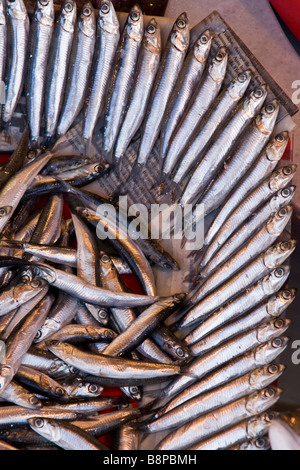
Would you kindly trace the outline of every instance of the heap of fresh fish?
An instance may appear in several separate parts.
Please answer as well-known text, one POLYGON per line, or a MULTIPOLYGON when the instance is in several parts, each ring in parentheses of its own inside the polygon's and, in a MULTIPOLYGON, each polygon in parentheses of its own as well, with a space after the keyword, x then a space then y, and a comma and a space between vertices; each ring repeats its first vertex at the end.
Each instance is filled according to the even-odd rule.
POLYGON ((28 13, 22 0, 0 0, 0 74, 6 82, 6 101, 1 110, 1 129, 8 130, 23 90, 26 96, 26 122, 20 143, 0 171, 0 337, 5 352, 0 367, 0 447, 5 450, 105 450, 111 445, 114 449, 198 450, 203 449, 268 450, 283 428, 289 447, 299 447, 299 440, 282 420, 275 420, 268 435, 270 425, 279 414, 275 406, 283 391, 274 384, 286 367, 277 361, 289 342, 285 334, 291 322, 284 314, 297 292, 287 285, 290 270, 288 260, 297 245, 288 235, 295 187, 291 184, 297 165, 278 166, 287 146, 290 133, 275 131, 281 101, 270 97, 268 84, 252 85, 253 71, 244 66, 229 83, 225 81, 230 55, 226 46, 212 53, 215 33, 206 28, 193 43, 186 12, 177 18, 163 47, 159 24, 154 18, 147 22, 138 4, 132 8, 122 31, 111 0, 101 0, 98 12, 89 1, 79 10, 74 0, 66 0, 58 11, 51 0, 38 0, 33 15, 28 13), (181 256, 171 255, 158 240, 144 239, 138 230, 127 230, 134 217, 125 221, 117 205, 103 217, 109 201, 86 186, 92 182, 104 183, 111 174, 121 175, 122 162, 132 146, 137 154, 124 187, 115 189, 124 193, 137 180, 143 187, 145 171, 154 153, 159 154, 160 174, 148 187, 148 203, 163 201, 189 204, 203 203, 205 216, 210 216, 202 249, 192 251, 193 271, 189 275, 189 288, 166 296, 157 295, 155 268, 167 272, 181 270, 181 256), (76 124, 81 155, 56 154, 54 145, 76 124), (95 156, 91 151, 96 131, 101 133, 102 145, 95 156), (127 282, 128 274, 134 277, 138 290, 134 293, 127 282), (108 396, 106 386, 117 388, 117 397, 108 396))

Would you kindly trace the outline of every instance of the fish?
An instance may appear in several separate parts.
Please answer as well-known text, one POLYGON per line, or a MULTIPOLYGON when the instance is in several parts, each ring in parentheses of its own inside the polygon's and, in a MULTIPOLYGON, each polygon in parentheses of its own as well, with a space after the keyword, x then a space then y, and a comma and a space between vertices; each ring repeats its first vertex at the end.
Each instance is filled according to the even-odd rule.
POLYGON ((27 113, 30 132, 30 144, 32 148, 38 148, 40 143, 41 122, 44 108, 44 101, 48 59, 54 28, 54 7, 53 0, 38 0, 36 5, 34 14, 31 21, 28 52, 29 56, 28 67, 28 74, 26 82, 27 113))
POLYGON ((189 22, 185 11, 176 20, 169 35, 167 44, 162 55, 160 65, 152 91, 143 125, 141 131, 141 138, 138 151, 137 162, 138 167, 143 167, 146 163, 149 156, 159 136, 163 123, 164 115, 179 74, 183 66, 189 44, 190 37, 189 22))
POLYGON ((187 55, 177 81, 168 106, 165 113, 164 122, 161 133, 161 148, 160 153, 163 159, 165 157, 172 137, 185 112, 196 89, 199 85, 204 73, 211 49, 214 33, 208 29, 203 31, 187 55))
POLYGON ((0 399, 28 409, 34 410, 38 410, 42 407, 42 403, 40 399, 33 393, 32 393, 25 388, 14 380, 13 379, 6 388, 0 395, 0 399))
POLYGON ((233 402, 205 415, 192 420, 189 424, 179 428, 168 435, 156 448, 158 450, 178 450, 186 448, 206 438, 211 435, 237 423, 243 420, 264 412, 274 405, 279 399, 282 393, 282 389, 269 386, 260 391, 254 393, 233 402))
POLYGON ((238 146, 233 153, 225 163, 224 167, 201 198, 201 202, 204 206, 204 210, 206 214, 210 213, 217 208, 235 187, 243 176, 255 161, 269 140, 275 126, 279 111, 279 102, 274 100, 265 106, 255 120, 255 124, 244 135, 240 140, 238 146), (226 186, 224 191, 225 180, 226 186))
POLYGON ((273 420, 276 419, 276 413, 273 411, 268 411, 247 420, 244 420, 218 434, 193 445, 189 447, 189 450, 223 450, 232 445, 236 445, 245 439, 265 439, 264 435, 268 430, 273 420))
POLYGON ((104 140, 103 147, 108 160, 111 158, 119 131, 123 120, 131 89, 133 83, 137 60, 141 48, 144 30, 144 20, 142 12, 138 5, 134 5, 130 11, 121 37, 120 44, 116 53, 114 69, 111 76, 111 81, 106 102, 105 117, 105 121, 103 135, 104 140))
POLYGON ((280 266, 290 255, 295 250, 296 244, 295 240, 284 242, 280 242, 275 244, 264 252, 235 274, 228 280, 197 303, 197 290, 190 300, 190 305, 195 305, 191 308, 189 306, 185 308, 189 309, 184 318, 177 323, 178 328, 185 328, 199 322, 218 309, 223 304, 231 299, 241 291, 249 287, 266 275, 275 268, 280 266))
POLYGON ((264 436, 256 438, 250 440, 246 440, 224 449, 225 450, 233 451, 237 450, 244 451, 255 451, 260 450, 264 451, 266 450, 270 450, 270 442, 267 436, 264 436))
POLYGON ((219 408, 224 405, 260 390, 272 384, 272 382, 281 376, 285 369, 285 366, 279 365, 277 371, 271 369, 267 366, 255 370, 219 387, 200 395, 198 395, 192 399, 187 401, 168 412, 163 414, 159 418, 152 420, 142 429, 146 432, 160 432, 178 428, 191 421, 199 417, 207 414, 213 410, 219 408))
POLYGON ((168 174, 174 166, 177 158, 181 156, 206 112, 216 98, 220 90, 226 74, 228 59, 228 53, 225 47, 221 47, 217 52, 211 62, 206 74, 200 84, 200 88, 196 90, 191 100, 191 102, 182 120, 175 131, 174 135, 171 139, 168 152, 164 159, 163 172, 164 173, 168 174))
POLYGON ((199 159, 200 156, 204 150, 209 144, 210 140, 220 127, 225 122, 243 97, 251 81, 251 70, 246 70, 235 77, 220 95, 213 107, 212 111, 208 110, 204 118, 204 123, 200 122, 200 129, 194 137, 192 142, 182 159, 180 159, 177 170, 170 173, 170 175, 176 184, 180 184, 187 173, 199 159))
POLYGON ((8 59, 8 76, 6 84, 6 99, 2 115, 2 119, 5 124, 11 121, 20 97, 23 90, 25 75, 29 37, 30 26, 30 22, 26 8, 22 0, 17 0, 11 1, 7 0, 7 22, 8 44, 10 48, 7 55, 8 59))
POLYGON ((181 195, 180 200, 181 205, 189 204, 206 189, 228 156, 231 150, 241 135, 251 123, 253 119, 260 110, 267 96, 267 87, 264 85, 256 89, 247 97, 242 101, 225 127, 220 130, 215 140, 205 153, 198 164, 195 168, 188 182, 181 195))
POLYGON ((55 22, 49 54, 49 63, 47 69, 47 76, 45 94, 45 129, 44 142, 46 146, 49 146, 55 135, 59 118, 63 103, 66 86, 68 78, 68 69, 71 56, 72 46, 76 26, 77 10, 76 2, 73 0, 65 0, 61 8, 59 16, 55 22))
POLYGON ((13 311, 21 306, 35 297, 44 289, 47 284, 40 279, 36 278, 30 282, 23 282, 21 279, 16 285, 10 285, 1 291, 0 295, 1 317, 13 311))
POLYGON ((58 357, 68 364, 73 366, 88 374, 119 379, 127 379, 130 377, 138 379, 151 379, 153 377, 169 377, 180 373, 180 367, 176 365, 164 364, 159 364, 147 362, 134 361, 134 360, 116 357, 111 357, 98 354, 87 353, 67 343, 63 343, 49 340, 47 344, 48 349, 58 357))
POLYGON ((214 225, 205 237, 205 245, 209 245, 205 251, 204 257, 201 262, 205 264, 209 261, 218 248, 224 244, 228 239, 248 218, 254 211, 258 209, 260 205, 268 200, 278 192, 278 191, 283 190, 280 194, 281 197, 289 199, 292 191, 286 187, 295 174, 297 166, 289 165, 276 170, 266 177, 257 187, 253 189, 229 215, 225 221, 222 223, 216 231, 217 224, 214 225))
POLYGON ((129 99, 128 108, 124 117, 116 142, 114 153, 114 159, 120 159, 125 153, 131 141, 139 129, 143 121, 146 111, 154 81, 157 74, 161 56, 161 35, 159 25, 153 17, 146 26, 135 75, 132 94, 129 99))
POLYGON ((57 381, 46 374, 36 369, 27 366, 21 365, 18 370, 16 374, 16 379, 22 384, 28 387, 33 390, 37 393, 43 396, 61 401, 68 399, 68 394, 64 387, 57 381))
POLYGON ((33 430, 65 450, 84 450, 88 451, 95 450, 107 450, 107 447, 100 443, 98 440, 74 425, 69 423, 60 423, 56 420, 52 420, 40 417, 33 418, 29 418, 28 423, 33 430))
POLYGON ((204 245, 209 245, 216 233, 228 217, 245 198, 249 194, 255 190, 274 170, 284 153, 289 140, 289 133, 285 131, 278 134, 272 139, 270 141, 253 165, 246 173, 240 182, 234 189, 229 198, 227 198, 221 207, 209 228, 209 229, 205 237, 204 245))
POLYGON ((105 106, 106 95, 109 85, 109 80, 114 64, 115 57, 120 37, 120 27, 113 3, 109 0, 102 0, 99 6, 97 24, 97 35, 94 59, 92 83, 85 112, 83 135, 84 140, 89 144, 93 136, 94 130, 98 120, 105 106))
MULTIPOLYGON (((10 178, 12 176, 21 169, 24 163, 28 148, 29 138, 29 127, 26 125, 16 149, 5 164, 0 173, 0 187, 4 186, 10 178)), ((1 3, 0 6, 1 9, 1 3)), ((1 27, 1 22, 0 25, 1 27)))
MULTIPOLYGON (((224 305, 212 315, 207 318, 204 322, 191 331, 189 333, 185 338, 185 342, 190 346, 194 344, 221 327, 228 322, 236 320, 242 315, 262 302, 266 299, 278 293, 288 279, 291 270, 285 266, 281 266, 275 269, 257 282, 224 305)), ((286 289, 282 293, 284 299, 293 298, 293 293, 286 289)))
POLYGON ((76 25, 75 34, 73 41, 73 48, 69 65, 68 74, 68 79, 65 91, 65 96, 56 131, 56 135, 59 137, 67 133, 70 128, 83 107, 88 91, 92 63, 96 39, 96 24, 95 11, 90 1, 83 5, 76 25))

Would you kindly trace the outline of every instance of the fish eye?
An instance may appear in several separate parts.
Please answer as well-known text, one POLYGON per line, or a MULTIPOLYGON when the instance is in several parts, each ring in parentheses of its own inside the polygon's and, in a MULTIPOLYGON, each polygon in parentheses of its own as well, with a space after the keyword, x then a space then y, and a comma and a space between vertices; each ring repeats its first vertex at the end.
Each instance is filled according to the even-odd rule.
POLYGON ((103 4, 101 8, 101 12, 105 14, 109 13, 110 9, 109 5, 106 3, 104 4, 103 4))
POLYGON ((154 34, 156 31, 156 27, 152 24, 150 24, 147 28, 147 32, 150 34, 154 34))
POLYGON ((137 395, 135 394, 139 393, 139 390, 137 386, 133 386, 131 388, 130 386, 130 391, 133 395, 137 395))
POLYGON ((275 271, 275 277, 280 278, 284 275, 284 269, 282 268, 277 268, 275 271))
POLYGON ((130 17, 132 21, 137 22, 140 18, 140 13, 137 11, 133 11, 132 13, 131 11, 130 17))
POLYGON ((239 74, 238 76, 238 80, 240 83, 244 83, 247 79, 247 74, 243 72, 244 73, 239 74))
POLYGON ((269 366, 267 370, 269 371, 267 372, 271 374, 271 375, 275 374, 279 371, 279 367, 277 365, 273 364, 274 365, 269 366))
POLYGON ((290 300, 292 297, 292 295, 290 291, 288 290, 286 290, 282 292, 282 296, 284 300, 290 300))
POLYGON ((30 159, 30 160, 35 158, 36 156, 36 151, 34 150, 29 150, 27 154, 27 158, 30 159))
POLYGON ((95 166, 95 170, 98 174, 99 173, 103 171, 105 167, 103 165, 99 164, 100 165, 95 166))
POLYGON ((41 285, 41 281, 39 280, 33 280, 31 283, 31 287, 36 288, 37 288, 41 285))
POLYGON ((276 338, 272 341, 271 345, 272 343, 272 347, 276 348, 280 348, 281 347, 283 343, 281 338, 276 338))
POLYGON ((270 387, 268 388, 264 391, 264 396, 267 398, 271 398, 275 396, 275 392, 276 393, 274 388, 270 387))
POLYGON ((275 321, 274 324, 275 328, 278 329, 282 328, 285 324, 284 320, 283 319, 279 319, 275 321))
POLYGON ((286 197, 290 196, 291 193, 289 188, 285 188, 284 190, 283 188, 281 195, 282 193, 282 196, 286 198, 286 197))
POLYGON ((83 10, 83 15, 87 17, 91 15, 92 12, 90 8, 89 7, 85 7, 83 10))
POLYGON ((104 334, 105 337, 109 338, 113 338, 114 334, 111 330, 106 330, 104 334))
POLYGON ((280 245, 280 249, 283 251, 287 251, 290 247, 290 243, 287 241, 283 242, 280 245))
POLYGON ((179 29, 184 29, 186 26, 186 22, 184 20, 180 19, 181 20, 178 20, 176 24, 179 29))
POLYGON ((200 42, 203 44, 207 44, 209 40, 208 36, 205 34, 203 34, 200 39, 200 42))
POLYGON ((225 56, 225 52, 223 51, 219 51, 216 55, 215 57, 216 61, 221 62, 224 58, 225 56))
POLYGON ((66 3, 64 8, 67 13, 70 13, 73 9, 73 5, 70 3, 66 3))
POLYGON ((176 352, 179 357, 183 357, 184 355, 184 353, 183 349, 179 347, 180 348, 177 348, 176 352))
POLYGON ((291 168, 287 166, 288 167, 283 167, 283 171, 284 175, 291 175, 292 171, 291 168))
POLYGON ((255 446, 258 448, 262 448, 266 445, 267 441, 263 438, 260 438, 255 441, 255 446))
POLYGON ((0 208, 0 217, 3 217, 7 215, 7 212, 5 208, 0 208))
POLYGON ((97 393, 99 391, 99 387, 95 384, 90 384, 88 387, 88 391, 91 393, 97 393))
POLYGON ((31 395, 29 398, 29 403, 33 405, 37 404, 39 403, 39 399, 34 395, 31 395))
POLYGON ((280 134, 276 136, 276 141, 280 143, 284 142, 285 140, 284 136, 281 134, 280 134))
POLYGON ((275 108, 273 104, 268 104, 265 109, 267 113, 268 114, 272 114, 275 110, 275 108))
POLYGON ((36 334, 34 339, 35 341, 39 340, 42 336, 42 331, 40 328, 36 334))
POLYGON ((60 396, 64 396, 66 392, 65 391, 65 390, 59 387, 56 387, 55 390, 56 395, 60 396))
POLYGON ((286 208, 283 208, 279 210, 278 214, 280 217, 284 217, 287 213, 287 212, 286 208))
POLYGON ((99 318, 103 319, 107 318, 107 311, 103 309, 100 309, 98 312, 98 314, 99 318))
POLYGON ((108 263, 110 260, 109 256, 105 254, 101 257, 101 261, 104 263, 108 263))
POLYGON ((260 88, 259 88, 255 90, 254 95, 255 98, 262 98, 263 94, 263 90, 260 88))
POLYGON ((44 426, 44 420, 41 418, 35 418, 34 421, 34 426, 38 428, 40 428, 44 426))

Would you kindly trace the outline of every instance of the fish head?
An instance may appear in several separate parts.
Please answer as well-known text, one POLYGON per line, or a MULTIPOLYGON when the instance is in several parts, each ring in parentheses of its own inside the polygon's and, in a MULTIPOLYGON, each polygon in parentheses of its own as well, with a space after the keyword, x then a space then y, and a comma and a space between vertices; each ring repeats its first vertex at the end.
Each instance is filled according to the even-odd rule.
POLYGON ((70 344, 55 340, 50 340, 45 342, 48 349, 51 352, 55 355, 59 357, 62 353, 63 355, 63 360, 73 356, 73 346, 70 344))
POLYGON ((54 5, 53 0, 38 0, 36 6, 34 16, 35 20, 42 24, 46 26, 52 26, 54 23, 54 5))
POLYGON ((137 401, 141 401, 142 399, 142 391, 141 387, 135 386, 128 386, 130 387, 126 387, 126 392, 127 396, 128 396, 132 399, 137 401))
POLYGON ((28 20, 29 22, 27 10, 23 0, 7 0, 6 3, 7 9, 7 13, 12 17, 15 19, 20 20, 28 20))
POLYGON ((282 167, 281 169, 280 169, 272 173, 269 183, 269 187, 273 192, 278 191, 288 185, 293 178, 295 174, 297 169, 297 165, 293 164, 282 167))
POLYGON ((47 317, 43 325, 38 331, 33 341, 35 343, 39 343, 43 341, 51 335, 57 332, 62 326, 61 322, 55 318, 53 318, 49 317, 48 319, 47 317))
POLYGON ((190 40, 190 31, 188 18, 185 12, 178 17, 173 26, 172 30, 170 34, 170 42, 175 48, 181 52, 185 53, 188 48, 190 40))
POLYGON ((268 299, 267 308, 268 314, 273 317, 277 317, 281 315, 288 307, 294 300, 296 295, 296 289, 287 289, 278 292, 274 295, 272 296, 268 299))
POLYGON ((244 451, 253 450, 269 450, 270 448, 270 442, 267 436, 261 436, 263 437, 258 437, 242 443, 239 447, 240 450, 246 450, 244 451))
POLYGON ((32 267, 36 276, 41 278, 48 282, 50 284, 51 284, 55 282, 56 278, 55 270, 53 270, 50 266, 42 264, 36 264, 32 267))
POLYGON ((129 38, 132 39, 137 42, 141 42, 143 38, 144 28, 144 21, 142 11, 140 7, 136 3, 131 9, 128 16, 127 21, 125 28, 126 33, 129 38))
POLYGON ((15 374, 15 372, 11 366, 7 365, 5 363, 0 365, 0 392, 5 389, 8 384, 10 383, 13 378, 15 374))
POLYGON ((13 213, 13 208, 14 207, 6 205, 8 206, 4 206, 0 207, 0 233, 5 228, 13 213))
POLYGON ((243 105, 243 109, 247 116, 251 117, 255 117, 256 115, 260 110, 267 97, 268 89, 267 85, 263 84, 262 84, 250 93, 250 94, 244 101, 243 105))
POLYGON ((271 273, 265 276, 261 282, 262 287, 265 294, 267 296, 274 294, 276 292, 283 286, 287 279, 290 273, 290 269, 289 266, 281 266, 271 271, 271 273))
POLYGON ((280 413, 272 422, 269 428, 269 437, 272 450, 300 450, 300 439, 299 418, 294 416, 292 411, 288 413, 280 413))
POLYGON ((288 319, 283 318, 279 318, 265 323, 261 325, 257 328, 257 339, 260 343, 264 343, 269 340, 277 337, 281 335, 289 328, 291 321, 288 319))
POLYGON ((269 386, 252 394, 247 397, 246 402, 246 408, 248 412, 254 415, 262 413, 275 404, 279 399, 283 391, 282 389, 273 386, 269 386))
POLYGON ((223 81, 226 73, 228 62, 228 51, 226 47, 221 47, 216 53, 212 60, 210 65, 208 69, 208 71, 213 80, 217 82, 223 81))
POLYGON ((195 43, 193 47, 193 52, 194 56, 198 62, 203 63, 205 63, 208 59, 211 48, 212 41, 214 36, 214 33, 208 29, 207 28, 200 36, 195 43))
POLYGON ((93 177, 101 176, 109 170, 110 166, 107 162, 103 161, 103 162, 98 163, 88 167, 91 169, 89 171, 89 175, 93 177))
POLYGON ((161 33, 160 28, 157 22, 154 18, 152 18, 147 25, 145 29, 143 43, 146 50, 148 50, 154 54, 160 54, 161 52, 161 33))
POLYGON ((270 365, 266 365, 251 372, 249 378, 249 384, 257 390, 261 390, 261 389, 266 387, 271 384, 281 376, 285 369, 285 366, 280 364, 274 364, 270 365))
POLYGON ((268 364, 275 360, 287 347, 289 341, 289 337, 277 337, 259 346, 255 349, 254 356, 255 362, 258 364, 268 364))
POLYGON ((104 253, 100 258, 100 266, 101 278, 103 275, 103 278, 106 282, 117 278, 118 274, 112 260, 108 254, 104 253))
POLYGON ((75 29, 77 14, 77 9, 76 2, 73 0, 66 0, 63 5, 62 7, 60 16, 58 20, 59 23, 64 30, 68 32, 73 33, 75 29))
POLYGON ((81 32, 86 36, 92 38, 95 36, 96 30, 96 23, 95 12, 93 6, 91 2, 86 2, 83 6, 81 10, 79 20, 78 27, 81 32))
POLYGON ((59 443, 62 437, 61 434, 61 430, 58 423, 56 421, 40 417, 36 417, 32 418, 29 418, 28 421, 29 424, 32 429, 39 434, 54 443, 59 443))
POLYGON ((247 436, 255 438, 258 436, 264 435, 272 422, 278 415, 276 412, 272 411, 268 411, 253 417, 248 420, 247 427, 247 436))
POLYGON ((288 205, 288 206, 280 208, 275 214, 272 218, 270 218, 266 225, 268 233, 271 235, 275 235, 279 236, 283 231, 287 224, 291 218, 293 210, 293 206, 292 205, 288 205))
POLYGON ((276 100, 272 100, 271 102, 264 106, 262 110, 255 120, 255 124, 258 130, 263 134, 268 136, 272 134, 278 116, 279 110, 279 102, 276 100))
POLYGON ((280 161, 284 153, 288 143, 289 139, 289 133, 287 130, 276 135, 268 144, 265 150, 266 155, 268 160, 271 161, 280 161))
POLYGON ((278 211, 280 208, 285 206, 289 204, 293 198, 296 190, 296 186, 292 185, 291 186, 284 188, 279 191, 270 199, 269 203, 271 208, 273 212, 278 211))
POLYGON ((102 0, 99 7, 98 18, 98 23, 100 28, 105 31, 112 34, 120 34, 120 28, 119 23, 114 7, 113 3, 109 0, 102 0))
POLYGON ((273 245, 262 254, 263 261, 265 266, 270 269, 273 269, 278 267, 292 254, 296 247, 296 240, 287 240, 289 241, 280 242, 274 245, 273 245))
POLYGON ((247 70, 243 72, 242 72, 236 77, 232 80, 228 87, 228 92, 231 98, 235 101, 239 101, 244 95, 250 83, 252 76, 251 70, 247 70))

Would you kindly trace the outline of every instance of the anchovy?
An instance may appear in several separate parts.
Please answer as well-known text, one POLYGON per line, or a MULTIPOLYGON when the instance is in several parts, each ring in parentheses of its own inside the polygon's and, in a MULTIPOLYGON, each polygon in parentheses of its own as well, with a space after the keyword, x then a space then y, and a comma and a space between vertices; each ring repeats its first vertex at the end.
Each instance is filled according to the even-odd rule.
MULTIPOLYGON (((285 337, 278 337, 256 347, 229 361, 219 368, 217 368, 198 381, 191 385, 167 402, 154 416, 159 417, 173 409, 201 394, 206 393, 213 389, 224 385, 233 380, 258 368, 268 365, 275 375, 278 370, 278 364, 271 364, 287 347, 289 339, 285 337)), ((160 399, 159 404, 160 407, 160 399)))
POLYGON ((68 394, 64 387, 59 383, 55 380, 44 373, 36 369, 27 366, 21 365, 16 373, 16 377, 18 381, 36 391, 35 392, 47 397, 59 400, 65 400, 68 398, 68 394))
POLYGON ((255 163, 248 171, 226 201, 225 201, 210 227, 205 237, 205 245, 209 244, 219 229, 229 216, 246 197, 248 193, 253 192, 262 182, 266 178, 274 171, 278 163, 281 159, 287 146, 289 138, 289 132, 285 132, 278 134, 271 140, 258 158, 255 163))
POLYGON ((42 403, 39 399, 35 394, 30 392, 25 388, 21 385, 13 380, 8 385, 4 391, 0 393, 0 399, 13 403, 18 406, 23 407, 28 409, 37 410, 42 407, 42 403))
POLYGON ((168 173, 172 170, 177 160, 181 156, 206 112, 216 98, 221 88, 226 73, 228 60, 228 53, 225 47, 221 47, 217 52, 211 63, 205 76, 200 85, 200 89, 196 90, 191 100, 191 104, 185 114, 183 119, 180 123, 174 136, 171 140, 168 152, 164 160, 163 172, 168 173))
POLYGON ((47 346, 50 351, 68 364, 73 366, 88 374, 119 379, 127 379, 130 377, 138 379, 149 379, 157 377, 168 377, 180 373, 180 367, 175 365, 160 364, 135 361, 129 359, 114 357, 110 357, 98 354, 87 353, 67 343, 62 343, 55 341, 48 341, 47 346))
POLYGON ((69 324, 61 328, 51 336, 51 338, 60 341, 64 341, 69 342, 73 344, 84 342, 96 342, 101 341, 109 343, 113 340, 119 335, 111 329, 100 326, 88 325, 83 325, 69 324))
POLYGON ((178 324, 180 328, 197 323, 202 319, 207 318, 208 314, 212 313, 224 303, 231 299, 241 291, 249 287, 262 278, 275 268, 280 266, 290 255, 294 250, 296 246, 295 241, 291 241, 278 243, 269 248, 216 289, 209 294, 199 302, 197 304, 197 290, 190 300, 190 305, 195 305, 178 324))
POLYGON ((122 35, 120 45, 117 52, 115 62, 115 68, 112 74, 111 80, 111 84, 109 89, 106 107, 104 133, 104 151, 109 156, 113 151, 123 118, 126 107, 133 82, 137 59, 140 51, 143 37, 143 28, 144 22, 142 12, 139 6, 135 4, 130 11, 122 35))
POLYGON ((279 399, 282 393, 282 389, 272 387, 268 387, 260 391, 252 394, 246 397, 241 398, 228 405, 226 405, 206 415, 201 416, 182 427, 171 433, 157 446, 157 450, 167 450, 182 449, 202 440, 215 433, 239 422, 243 420, 261 413, 273 406, 279 399))
POLYGON ((250 440, 246 440, 224 449, 224 450, 233 451, 256 451, 260 450, 263 451, 270 450, 270 442, 267 436, 261 436, 263 437, 254 438, 250 440))
POLYGON ((23 89, 26 63, 30 23, 26 8, 22 0, 17 0, 11 1, 7 0, 7 20, 8 34, 10 50, 8 54, 9 62, 9 68, 8 77, 6 85, 6 100, 2 118, 5 123, 10 122, 14 113, 23 89))
POLYGON ((85 114, 85 119, 84 123, 83 136, 85 140, 90 141, 93 135, 95 126, 105 106, 106 95, 109 84, 109 78, 113 67, 115 55, 119 41, 120 35, 120 28, 113 4, 110 0, 102 0, 99 8, 98 15, 97 26, 98 30, 97 35, 97 41, 100 44, 96 47, 95 58, 95 69, 92 81, 92 85, 85 114))
POLYGON ((47 67, 50 48, 54 27, 54 7, 53 0, 38 0, 30 27, 29 46, 29 54, 28 75, 26 83, 27 111, 30 130, 30 139, 32 147, 38 147, 40 138, 41 122, 43 112, 44 102, 47 67))
POLYGON ((54 299, 53 295, 47 294, 32 311, 21 325, 15 329, 8 339, 7 344, 5 361, 0 368, 0 391, 4 391, 7 386, 13 378, 21 364, 24 353, 29 349, 36 334, 48 314, 54 299))
POLYGON ((186 13, 182 13, 175 22, 169 35, 167 44, 164 50, 148 106, 148 110, 146 114, 142 130, 140 146, 139 146, 137 162, 142 167, 146 162, 153 148, 161 130, 164 116, 167 106, 185 59, 190 39, 189 25, 186 13))
MULTIPOLYGON (((8 160, 1 169, 0 176, 0 187, 3 187, 7 182, 15 173, 21 169, 24 163, 28 148, 29 138, 29 128, 30 127, 26 126, 21 138, 16 149, 8 160)), ((1 10, 0 12, 0 23, 1 21, 1 10)), ((1 8, 1 2, 0 4, 0 10, 1 8)), ((1 22, 0 25, 1 28, 1 22)))
POLYGON ((255 123, 243 137, 234 152, 225 163, 224 167, 210 186, 201 201, 204 206, 204 210, 207 215, 219 206, 235 187, 243 176, 255 161, 269 140, 275 125, 279 110, 279 102, 273 99, 273 102, 269 103, 256 118, 255 123))
POLYGON ((167 108, 164 119, 165 122, 161 134, 161 157, 165 157, 172 137, 186 110, 190 102, 197 87, 198 87, 204 73, 209 56, 214 34, 209 30, 205 30, 199 37, 188 54, 186 58, 170 99, 170 103, 167 108))
POLYGON ((0 315, 1 317, 14 310, 18 308, 36 296, 45 288, 46 284, 45 282, 39 279, 34 279, 33 281, 26 283, 21 281, 15 285, 10 286, 1 291, 0 296, 0 304, 1 310, 0 315))
POLYGON ((187 365, 184 371, 185 376, 175 379, 164 391, 165 396, 172 396, 213 370, 214 369, 226 363, 227 361, 237 357, 248 350, 265 342, 278 337, 288 329, 291 321, 287 319, 276 319, 271 321, 264 323, 229 340, 220 346, 201 356, 195 358, 191 363, 187 365))
POLYGON ((67 156, 63 155, 65 156, 52 157, 48 164, 44 168, 41 172, 41 174, 46 175, 59 175, 68 171, 78 169, 78 168, 91 163, 91 159, 85 156, 67 156))
POLYGON ((259 229, 274 215, 287 206, 291 202, 296 190, 296 186, 291 186, 285 190, 281 190, 277 193, 257 210, 253 215, 248 218, 247 223, 243 225, 231 235, 227 241, 219 248, 212 259, 205 265, 206 258, 201 262, 201 266, 205 266, 200 270, 200 277, 207 277, 223 262, 224 262, 255 234, 259 233, 259 229))
POLYGON ((128 424, 124 424, 119 427, 116 431, 116 436, 114 440, 114 448, 120 451, 135 451, 139 450, 139 431, 129 422, 128 424))
POLYGON ((36 227, 31 237, 30 242, 34 244, 45 244, 54 245, 58 240, 60 236, 61 232, 61 227, 60 222, 62 217, 63 211, 63 197, 59 194, 50 196, 46 204, 43 208, 43 210, 36 227))
POLYGON ((161 40, 160 29, 155 19, 151 19, 149 23, 146 27, 140 53, 137 67, 135 80, 133 86, 133 91, 129 101, 128 109, 124 118, 117 140, 114 155, 117 159, 124 155, 132 139, 142 124, 151 92, 160 62, 161 48, 161 40))
POLYGON ((73 42, 73 49, 68 72, 68 81, 65 93, 65 98, 57 128, 57 136, 63 136, 69 129, 80 112, 84 104, 88 89, 91 69, 96 37, 96 22, 94 9, 91 3, 87 2, 83 6, 77 23, 75 35, 73 42))
POLYGON ((65 0, 55 24, 53 35, 53 39, 50 50, 49 63, 47 72, 48 76, 47 80, 45 96, 45 137, 49 143, 53 137, 54 137, 63 103, 64 95, 68 77, 68 70, 71 54, 72 45, 74 36, 76 22, 77 10, 76 4, 74 0, 65 0))
POLYGON ((249 419, 244 420, 234 426, 230 427, 211 437, 189 447, 189 450, 222 450, 243 440, 252 438, 260 440, 266 438, 262 437, 267 432, 272 422, 276 415, 272 410, 249 419))
POLYGON ((95 438, 91 436, 86 432, 75 426, 69 423, 61 422, 40 417, 36 417, 34 418, 29 418, 28 423, 32 429, 44 437, 53 442, 60 447, 66 450, 83 450, 87 451, 96 450, 108 450, 107 447, 102 444, 95 438))
MULTIPOLYGON (((211 316, 187 335, 185 342, 190 346, 194 344, 224 325, 226 322, 233 321, 240 316, 246 313, 249 309, 253 308, 268 297, 273 295, 280 290, 285 283, 290 273, 290 268, 281 266, 272 271, 252 286, 242 292, 232 300, 224 305, 211 316)), ((286 290, 283 295, 287 298, 290 296, 292 297, 293 293, 288 290, 286 290)))
POLYGON ((213 410, 260 390, 272 384, 272 382, 281 376, 286 366, 279 365, 276 371, 268 366, 257 369, 230 382, 218 388, 214 389, 185 402, 181 405, 157 418, 153 420, 148 424, 144 428, 146 432, 159 432, 181 427, 184 424, 208 413, 213 410))
POLYGON ((284 291, 272 296, 256 308, 252 310, 246 315, 236 319, 232 322, 217 330, 196 343, 191 347, 191 351, 194 356, 202 355, 226 341, 250 329, 254 328, 265 321, 278 317, 284 312, 287 307, 291 304, 295 297, 295 290, 284 291))
MULTIPOLYGON (((103 393, 104 388, 99 385, 88 382, 81 379, 76 378, 75 380, 69 383, 63 383, 64 388, 69 396, 73 398, 85 398, 98 397, 103 393)), ((108 407, 112 405, 112 399, 108 399, 108 407)))
POLYGON ((249 97, 245 98, 241 104, 237 108, 233 116, 224 128, 222 128, 216 137, 216 141, 211 145, 199 162, 187 184, 180 199, 182 205, 192 202, 194 198, 202 193, 223 164, 233 146, 237 141, 241 134, 250 124, 254 117, 259 111, 265 101, 267 94, 267 87, 263 85, 251 93, 249 97))
POLYGON ((38 410, 31 410, 17 406, 7 406, 3 407, 0 407, 0 428, 8 428, 12 425, 27 424, 28 419, 36 417, 37 413, 40 418, 45 417, 66 420, 73 420, 79 417, 79 413, 72 411, 64 411, 50 407, 43 407, 38 410))
POLYGON ((208 109, 208 116, 205 115, 204 120, 204 124, 200 126, 200 130, 193 139, 193 141, 185 154, 179 164, 173 179, 176 183, 180 183, 183 179, 189 170, 199 158, 207 145, 209 145, 210 140, 214 134, 227 119, 238 103, 243 97, 249 85, 251 78, 251 72, 248 70, 241 73, 235 78, 232 81, 220 95, 211 112, 208 109))
POLYGON ((291 193, 290 189, 286 188, 287 184, 291 181, 296 171, 297 166, 289 165, 273 172, 272 174, 268 176, 255 188, 242 201, 219 226, 216 219, 216 222, 205 238, 205 244, 209 244, 202 261, 204 264, 211 258, 218 248, 224 244, 235 230, 237 230, 247 219, 261 204, 269 199, 282 189, 281 196, 288 199, 291 193))

